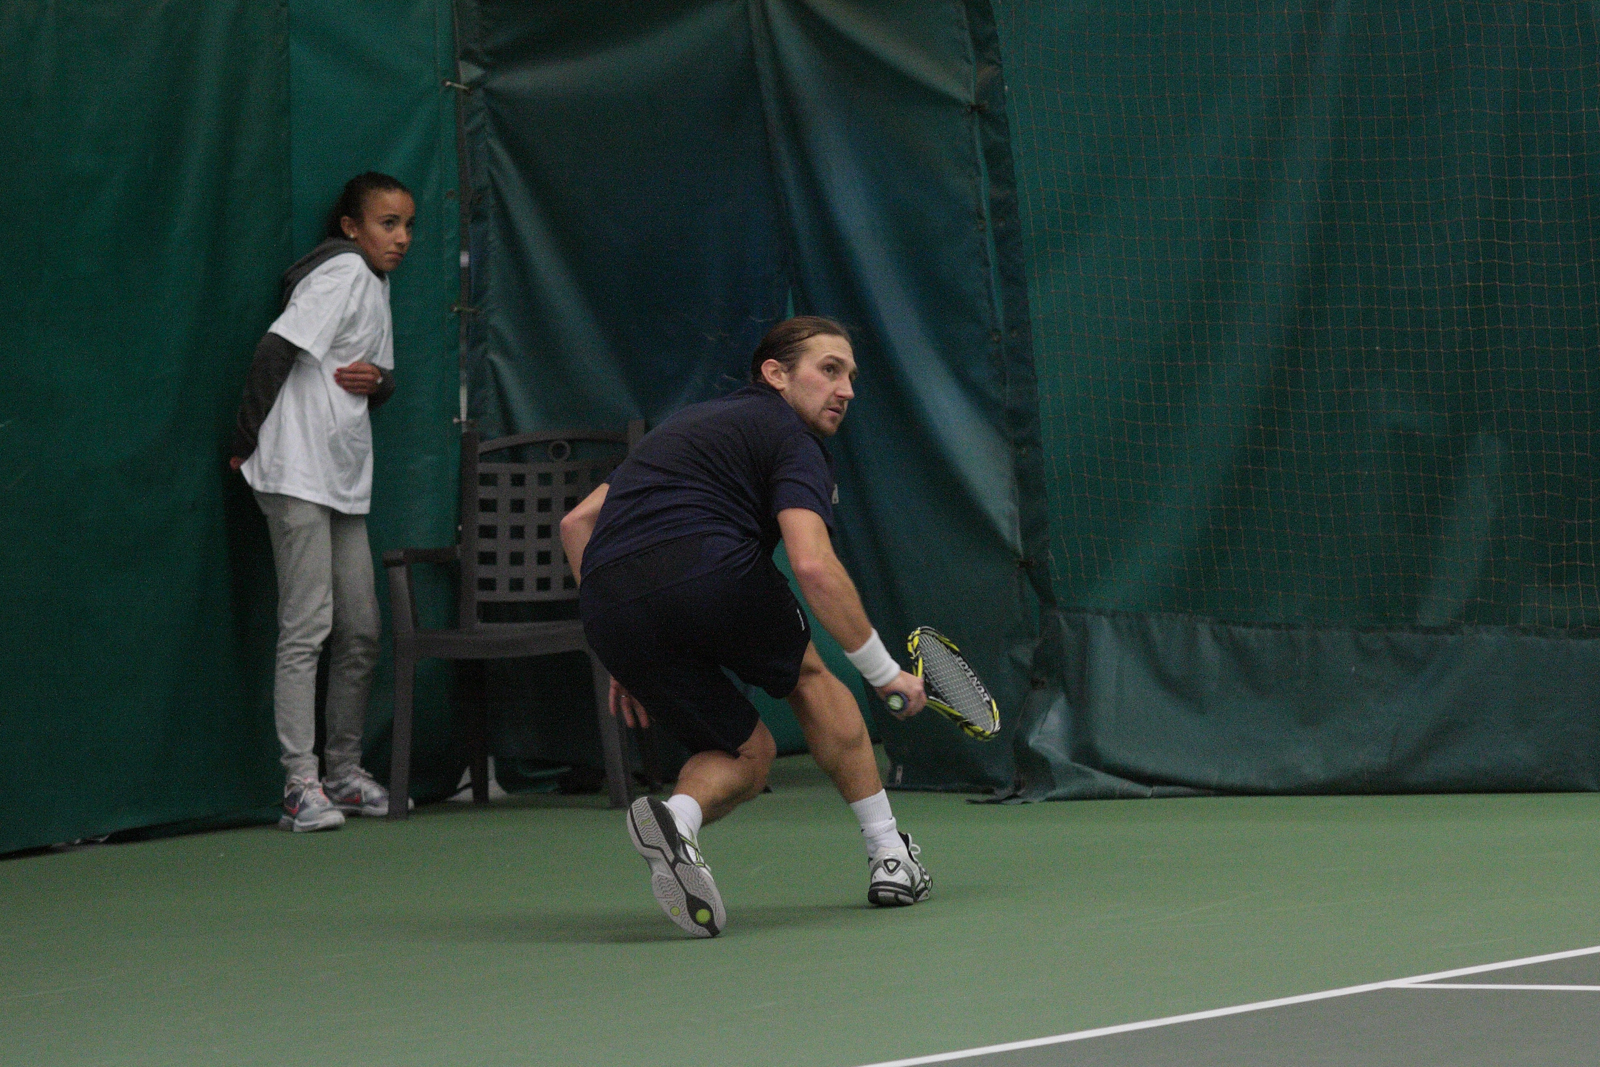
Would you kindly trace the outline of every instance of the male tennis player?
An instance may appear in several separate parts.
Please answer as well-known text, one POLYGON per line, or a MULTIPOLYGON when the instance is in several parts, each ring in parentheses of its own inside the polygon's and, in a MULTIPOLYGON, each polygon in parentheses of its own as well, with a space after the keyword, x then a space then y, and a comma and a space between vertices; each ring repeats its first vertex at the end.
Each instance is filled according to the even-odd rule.
POLYGON ((926 703, 922 680, 902 670, 884 647, 830 541, 836 490, 824 439, 837 432, 853 394, 857 369, 848 335, 842 325, 806 315, 773 326, 752 355, 749 385, 725 397, 688 406, 650 432, 613 474, 564 518, 560 529, 569 564, 580 579, 581 612, 590 644, 612 673, 611 710, 631 724, 665 726, 693 753, 682 769, 670 800, 640 797, 627 813, 631 841, 650 866, 653 894, 671 919, 693 936, 713 937, 726 925, 725 908, 697 842, 699 830, 763 791, 777 748, 751 702, 723 670, 791 704, 813 756, 857 815, 869 854, 869 902, 879 906, 910 905, 927 898, 932 885, 912 838, 897 829, 860 710, 850 690, 828 671, 812 643, 805 614, 770 557, 781 538, 801 590, 816 617, 881 696, 896 691, 907 699, 901 717, 917 714, 926 703))

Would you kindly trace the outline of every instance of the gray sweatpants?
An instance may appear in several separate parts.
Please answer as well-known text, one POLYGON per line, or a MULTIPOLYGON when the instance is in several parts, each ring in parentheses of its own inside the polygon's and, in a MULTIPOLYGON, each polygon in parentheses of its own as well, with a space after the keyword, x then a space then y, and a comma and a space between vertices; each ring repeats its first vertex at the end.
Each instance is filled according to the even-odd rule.
POLYGON ((380 621, 364 515, 346 515, 323 505, 289 496, 256 492, 256 499, 267 520, 278 583, 278 635, 274 697, 276 724, 287 776, 317 778, 318 762, 314 751, 316 674, 322 646, 331 636, 329 677, 327 691, 325 760, 328 779, 338 778, 359 764, 365 710, 378 652, 380 621))

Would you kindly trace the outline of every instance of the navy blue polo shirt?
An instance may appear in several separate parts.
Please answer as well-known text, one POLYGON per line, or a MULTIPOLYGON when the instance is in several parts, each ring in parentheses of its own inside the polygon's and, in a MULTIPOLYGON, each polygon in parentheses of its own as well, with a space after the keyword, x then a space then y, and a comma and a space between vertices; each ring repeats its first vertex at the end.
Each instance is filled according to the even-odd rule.
POLYGON ((777 514, 788 508, 803 508, 817 513, 832 531, 834 488, 832 460, 823 443, 777 391, 759 382, 724 397, 684 407, 644 437, 610 478, 607 496, 581 563, 584 577, 600 567, 673 540, 699 535, 719 543, 713 554, 716 565, 742 569, 771 554, 781 537, 777 514))

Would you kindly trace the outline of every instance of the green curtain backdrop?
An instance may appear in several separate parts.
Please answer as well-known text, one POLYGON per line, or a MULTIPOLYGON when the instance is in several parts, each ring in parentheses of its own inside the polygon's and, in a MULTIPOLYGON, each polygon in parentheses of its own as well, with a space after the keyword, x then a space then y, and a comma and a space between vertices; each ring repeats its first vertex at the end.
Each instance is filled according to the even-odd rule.
POLYGON ((1102 796, 1189 788, 1265 791, 1595 788, 1600 774, 1594 483, 1600 318, 1595 261, 1600 245, 1600 58, 1594 5, 1580 0, 1225 3, 1170 9, 1021 1, 999 5, 1012 105, 1049 481, 1055 590, 1070 612, 1051 619, 1047 670, 1062 686, 1034 693, 1018 748, 1027 796, 1102 796))
POLYGON ((269 690, 273 634, 270 549, 247 513, 253 504, 224 468, 226 441, 249 357, 276 304, 275 281, 291 254, 286 11, 279 5, 252 3, 68 5, 8 3, 0 16, 0 189, 8 220, 0 235, 7 280, 0 287, 0 337, 6 387, 0 391, 0 661, 0 746, 11 756, 0 792, 0 852, 269 804, 279 788, 269 690))
MULTIPOLYGON (((452 72, 449 4, 417 1, 377 19, 362 5, 207 3, 8 4, 1 13, 0 192, 8 206, 0 319, 6 387, 0 394, 0 589, 4 590, 0 635, 0 743, 13 759, 0 791, 0 852, 162 824, 261 814, 282 789, 271 709, 275 587, 265 528, 245 485, 223 467, 241 385, 257 339, 277 312, 277 275, 310 244, 343 179, 362 168, 390 169, 418 191, 420 226, 413 254, 394 279, 399 394, 375 420, 378 457, 372 530, 375 549, 453 540, 457 375, 452 303, 458 282, 453 99, 440 83, 452 72)), ((419 759, 424 793, 454 785, 442 674, 426 689, 419 759)), ((387 748, 386 680, 369 716, 368 763, 383 772, 387 748)))
MULTIPOLYGON (((958 639, 1005 707, 1019 707, 1038 627, 1027 569, 1043 556, 1044 508, 1024 486, 1036 486, 1039 457, 1023 280, 993 19, 986 3, 725 1, 657 3, 640 10, 595 2, 539 7, 500 2, 463 3, 462 46, 469 80, 476 208, 472 239, 477 328, 466 352, 472 410, 487 434, 577 423, 613 427, 639 416, 654 424, 678 407, 737 387, 756 341, 788 309, 838 316, 855 331, 862 380, 848 420, 833 444, 840 479, 839 543, 875 620, 893 646, 916 624, 933 624, 958 639)), ((877 715, 897 786, 947 788, 1009 786, 1013 769, 1008 736, 984 746, 930 714, 905 724, 877 715)))

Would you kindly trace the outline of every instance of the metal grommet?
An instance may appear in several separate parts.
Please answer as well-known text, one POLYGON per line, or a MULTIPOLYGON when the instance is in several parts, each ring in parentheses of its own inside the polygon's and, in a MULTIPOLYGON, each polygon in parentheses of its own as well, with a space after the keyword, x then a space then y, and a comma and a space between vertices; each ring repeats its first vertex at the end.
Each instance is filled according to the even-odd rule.
POLYGON ((566 461, 572 452, 569 442, 562 440, 551 441, 547 446, 547 455, 552 461, 561 462, 566 461))

